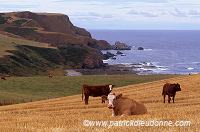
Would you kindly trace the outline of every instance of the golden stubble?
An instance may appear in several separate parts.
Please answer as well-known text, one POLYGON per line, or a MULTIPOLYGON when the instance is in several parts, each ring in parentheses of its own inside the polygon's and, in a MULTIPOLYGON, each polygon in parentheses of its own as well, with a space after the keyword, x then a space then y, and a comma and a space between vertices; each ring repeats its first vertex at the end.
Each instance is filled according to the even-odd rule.
POLYGON ((111 116, 113 110, 108 109, 106 103, 102 105, 100 97, 89 97, 89 105, 85 105, 82 100, 81 95, 77 95, 41 101, 26 103, 0 107, 0 130, 5 131, 26 131, 49 132, 82 131, 95 131, 100 132, 115 131, 136 131, 140 132, 153 131, 165 132, 170 131, 175 132, 179 131, 184 132, 191 131, 196 132, 200 130, 200 115, 199 117, 200 109, 200 84, 199 82, 200 74, 196 74, 192 75, 187 75, 174 78, 151 82, 133 85, 126 86, 114 89, 113 92, 117 94, 123 93, 123 97, 124 96, 138 100, 145 104, 148 110, 148 113, 143 115, 121 116, 111 116), (174 122, 179 121, 189 121, 191 122, 190 126, 109 126, 111 127, 103 126, 84 126, 83 124, 84 120, 93 121, 135 121, 139 120, 144 121, 170 121, 174 122), (163 103, 162 91, 162 87, 166 82, 173 83, 179 83, 183 91, 177 92, 174 104, 163 103))

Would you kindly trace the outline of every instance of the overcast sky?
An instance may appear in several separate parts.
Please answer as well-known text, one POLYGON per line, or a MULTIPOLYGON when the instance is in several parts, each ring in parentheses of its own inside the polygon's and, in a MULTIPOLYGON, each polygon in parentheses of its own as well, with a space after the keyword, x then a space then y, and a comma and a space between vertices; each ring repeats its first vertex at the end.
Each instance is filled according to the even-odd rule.
POLYGON ((1 12, 24 11, 40 12, 55 13, 60 13, 68 15, 73 24, 80 27, 88 29, 118 29, 155 30, 200 30, 200 0, 0 0, 0 8, 1 12))

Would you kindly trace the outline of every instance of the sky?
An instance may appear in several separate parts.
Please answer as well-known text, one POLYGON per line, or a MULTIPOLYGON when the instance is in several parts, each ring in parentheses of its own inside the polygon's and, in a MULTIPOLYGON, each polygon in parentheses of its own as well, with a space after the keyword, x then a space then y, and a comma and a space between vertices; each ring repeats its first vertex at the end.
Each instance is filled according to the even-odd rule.
POLYGON ((56 13, 60 13, 68 15, 73 25, 87 29, 99 29, 106 30, 104 29, 121 30, 200 30, 200 0, 1 0, 0 9, 1 12, 26 11, 37 12, 56 13))

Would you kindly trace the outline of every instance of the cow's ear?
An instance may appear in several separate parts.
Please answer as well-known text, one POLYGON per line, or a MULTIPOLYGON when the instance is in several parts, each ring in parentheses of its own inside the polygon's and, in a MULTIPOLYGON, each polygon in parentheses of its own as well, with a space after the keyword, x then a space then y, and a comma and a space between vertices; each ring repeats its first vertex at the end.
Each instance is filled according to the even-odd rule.
POLYGON ((120 94, 116 96, 116 99, 118 99, 122 97, 122 94, 120 94))

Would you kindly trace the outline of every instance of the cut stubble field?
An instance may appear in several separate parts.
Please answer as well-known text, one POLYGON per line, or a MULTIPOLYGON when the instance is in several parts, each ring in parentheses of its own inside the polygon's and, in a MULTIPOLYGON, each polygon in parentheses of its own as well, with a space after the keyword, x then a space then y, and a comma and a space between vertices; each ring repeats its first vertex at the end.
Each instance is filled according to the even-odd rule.
POLYGON ((50 132, 81 131, 110 131, 139 131, 144 132, 160 131, 165 132, 169 131, 176 132, 178 131, 183 132, 193 131, 196 132, 200 130, 200 94, 200 81, 199 83, 200 74, 194 74, 192 75, 188 75, 180 76, 173 78, 149 82, 125 86, 114 88, 113 91, 114 93, 118 94, 122 93, 124 96, 138 100, 145 104, 148 110, 148 113, 143 115, 121 116, 111 116, 113 110, 107 108, 107 103, 102 105, 100 97, 90 97, 89 101, 89 105, 85 105, 81 98, 81 94, 65 97, 33 102, 14 105, 0 107, 0 130, 5 131, 46 131, 50 132), (87 121, 138 121, 136 120, 145 121, 171 121, 174 123, 177 121, 190 121, 190 126, 108 126, 100 126, 93 124, 95 126, 87 126, 90 125, 87 121), (175 103, 167 104, 169 103, 163 103, 162 91, 162 87, 166 82, 173 83, 178 83, 181 85, 182 91, 178 92, 175 98, 175 103))

